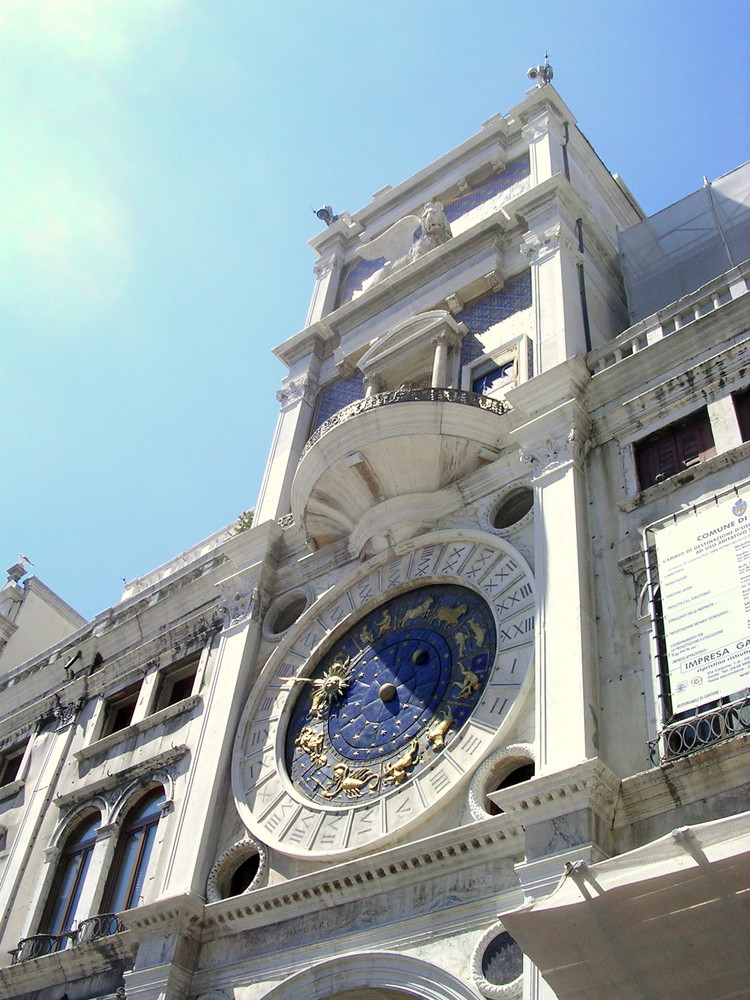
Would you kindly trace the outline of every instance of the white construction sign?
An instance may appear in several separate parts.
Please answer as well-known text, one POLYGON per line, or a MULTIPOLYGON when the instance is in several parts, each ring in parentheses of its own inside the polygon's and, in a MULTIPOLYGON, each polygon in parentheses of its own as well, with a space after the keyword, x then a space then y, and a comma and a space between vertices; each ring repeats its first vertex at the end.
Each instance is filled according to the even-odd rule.
POLYGON ((681 712, 741 691, 750 686, 750 513, 745 498, 732 495, 702 509, 697 514, 683 517, 655 532, 655 537, 673 712, 681 712))

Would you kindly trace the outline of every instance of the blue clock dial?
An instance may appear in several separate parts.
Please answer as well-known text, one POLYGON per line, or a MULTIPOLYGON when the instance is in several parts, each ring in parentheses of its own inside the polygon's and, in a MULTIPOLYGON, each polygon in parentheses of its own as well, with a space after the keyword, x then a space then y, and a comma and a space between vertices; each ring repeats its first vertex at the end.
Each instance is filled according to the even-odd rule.
POLYGON ((409 590, 369 613, 340 638, 307 679, 293 709, 286 739, 287 768, 294 786, 307 797, 317 802, 351 805, 385 793, 415 776, 438 756, 468 718, 482 694, 495 658, 496 634, 492 613, 484 600, 472 590, 454 585, 435 585, 409 590))

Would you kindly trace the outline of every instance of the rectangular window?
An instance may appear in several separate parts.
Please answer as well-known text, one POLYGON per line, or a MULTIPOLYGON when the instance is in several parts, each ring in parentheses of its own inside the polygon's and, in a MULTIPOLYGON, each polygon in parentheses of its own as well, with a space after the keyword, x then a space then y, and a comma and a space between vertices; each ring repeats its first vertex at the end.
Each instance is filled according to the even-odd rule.
POLYGON ((100 738, 119 731, 129 726, 132 721, 140 690, 140 683, 119 693, 115 696, 107 700, 106 715, 100 738))
POLYGON ((192 693, 201 654, 195 654, 175 664, 164 672, 157 694, 154 711, 159 711, 189 697, 192 693))
POLYGON ((0 787, 7 785, 13 782, 17 779, 25 754, 26 748, 26 744, 9 749, 0 759, 0 787))
POLYGON ((640 489, 645 489, 702 462, 716 454, 708 413, 705 408, 686 419, 662 429, 636 443, 635 454, 640 489))
POLYGON ((516 368, 515 361, 511 359, 498 364, 494 359, 477 367, 472 373, 472 392, 483 395, 492 395, 494 391, 504 387, 508 388, 514 382, 516 375, 516 368))
POLYGON ((733 394, 733 400, 736 414, 741 436, 743 442, 750 440, 750 386, 733 394))

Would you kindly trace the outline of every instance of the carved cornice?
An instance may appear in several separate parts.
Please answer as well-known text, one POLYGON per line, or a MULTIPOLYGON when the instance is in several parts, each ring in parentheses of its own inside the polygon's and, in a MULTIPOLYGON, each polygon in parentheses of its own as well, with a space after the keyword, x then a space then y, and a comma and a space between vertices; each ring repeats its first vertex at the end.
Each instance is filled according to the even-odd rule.
POLYGON ((182 744, 168 749, 119 772, 108 774, 90 782, 82 781, 80 785, 70 792, 58 795, 55 799, 55 803, 61 810, 99 795, 106 799, 110 790, 121 789, 126 785, 140 780, 149 775, 157 776, 157 772, 165 772, 171 776, 170 768, 189 753, 189 746, 182 744))
POLYGON ((608 828, 612 827, 620 793, 621 781, 601 760, 594 758, 558 773, 534 778, 524 783, 493 794, 492 798, 512 819, 519 820, 522 814, 524 827, 560 815, 562 809, 565 814, 587 806, 604 820, 608 828))
POLYGON ((516 817, 494 816, 487 820, 431 837, 409 847, 394 848, 365 858, 349 861, 326 870, 253 890, 246 895, 208 904, 204 912, 203 929, 215 938, 231 935, 247 927, 256 927, 282 918, 287 919, 305 914, 318 912, 321 908, 369 898, 373 893, 402 889, 407 881, 419 880, 441 869, 470 866, 497 859, 500 854, 514 858, 522 849, 522 829, 516 817))
POLYGON ((141 941, 176 933, 181 933, 193 938, 198 938, 204 905, 196 896, 188 893, 181 896, 155 902, 130 911, 126 927, 137 941, 141 941))

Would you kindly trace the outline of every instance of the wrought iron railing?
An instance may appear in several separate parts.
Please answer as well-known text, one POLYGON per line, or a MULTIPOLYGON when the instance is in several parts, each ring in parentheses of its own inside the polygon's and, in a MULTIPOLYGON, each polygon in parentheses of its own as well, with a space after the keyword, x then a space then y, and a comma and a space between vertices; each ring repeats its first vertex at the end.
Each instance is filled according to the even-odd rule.
POLYGON ((115 913, 108 913, 94 916, 81 921, 77 927, 75 944, 80 944, 117 933, 125 929, 119 915, 115 913))
POLYGON ((656 739, 648 742, 652 762, 674 759, 727 740, 742 733, 750 733, 750 692, 742 698, 730 703, 718 706, 672 723, 664 728, 656 739))
POLYGON ((509 413, 511 406, 503 400, 494 399, 465 390, 430 387, 428 388, 409 388, 374 394, 352 402, 335 413, 320 425, 306 443, 302 452, 302 457, 318 441, 330 431, 341 424, 366 411, 393 404, 407 402, 419 402, 423 401, 457 403, 487 410, 499 414, 509 413))
POLYGON ((11 950, 12 964, 16 964, 63 950, 67 945, 69 940, 74 934, 65 933, 60 935, 38 934, 30 936, 21 940, 15 950, 11 950))
POLYGON ((118 933, 125 928, 118 914, 108 913, 94 916, 81 921, 76 930, 57 935, 38 934, 22 939, 16 948, 11 951, 12 964, 17 964, 60 951, 72 946, 79 945, 118 933))

